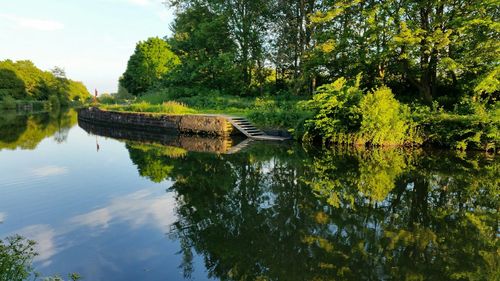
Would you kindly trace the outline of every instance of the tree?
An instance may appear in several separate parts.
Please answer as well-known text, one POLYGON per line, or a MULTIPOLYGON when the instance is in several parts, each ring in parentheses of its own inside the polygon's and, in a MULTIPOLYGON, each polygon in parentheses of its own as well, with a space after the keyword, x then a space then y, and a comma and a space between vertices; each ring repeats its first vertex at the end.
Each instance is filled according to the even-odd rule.
POLYGON ((199 5, 193 5, 178 14, 176 19, 172 26, 173 37, 168 39, 173 51, 178 54, 182 63, 175 70, 166 76, 166 81, 169 86, 182 87, 200 87, 228 92, 241 88, 240 75, 235 65, 237 53, 236 44, 232 41, 226 17, 214 13, 205 6, 199 5))
POLYGON ((138 95, 147 91, 160 82, 165 74, 172 70, 172 68, 180 62, 178 56, 171 51, 169 45, 165 40, 155 37, 137 43, 134 53, 130 58, 127 65, 127 68, 120 82, 129 92, 135 95, 138 95))
POLYGON ((77 99, 84 100, 90 96, 89 92, 82 83, 67 78, 64 69, 57 67, 50 71, 43 71, 37 68, 31 61, 27 60, 18 61, 14 62, 10 60, 0 61, 0 96, 9 95, 16 99, 25 100, 48 100, 51 95, 55 95, 63 102, 77 99))
POLYGON ((440 95, 459 92, 471 95, 479 77, 484 77, 494 69, 500 57, 497 39, 500 35, 498 28, 499 8, 495 0, 481 1, 477 0, 467 1, 457 1, 447 0, 439 1, 427 0, 423 1, 393 0, 386 1, 373 0, 369 1, 336 1, 327 9, 318 11, 311 16, 316 31, 314 35, 317 45, 313 54, 316 60, 312 68, 323 69, 323 74, 331 78, 340 76, 353 77, 362 71, 365 75, 367 87, 385 83, 393 87, 401 95, 417 91, 422 100, 428 103, 440 95))

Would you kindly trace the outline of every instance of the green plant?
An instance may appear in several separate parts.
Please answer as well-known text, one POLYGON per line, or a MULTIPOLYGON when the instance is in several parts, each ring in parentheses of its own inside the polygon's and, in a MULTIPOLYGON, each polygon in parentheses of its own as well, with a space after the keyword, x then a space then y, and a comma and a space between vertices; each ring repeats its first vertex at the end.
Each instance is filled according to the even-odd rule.
POLYGON ((314 117, 306 122, 307 130, 307 135, 318 136, 325 141, 336 143, 342 143, 354 141, 353 133, 358 131, 361 123, 361 114, 359 108, 359 102, 362 97, 362 90, 359 88, 360 84, 361 76, 359 75, 354 83, 348 81, 343 77, 330 84, 324 85, 318 88, 316 93, 306 106, 315 112, 314 117))
POLYGON ((173 101, 167 101, 169 102, 164 102, 161 106, 161 113, 178 114, 192 113, 196 112, 194 110, 189 108, 184 104, 179 102, 173 101))
POLYGON ((107 93, 103 93, 105 94, 101 94, 98 98, 98 101, 103 104, 112 104, 116 103, 116 99, 115 96, 112 95, 107 93))
POLYGON ((1 106, 2 106, 3 109, 15 109, 16 107, 16 100, 12 97, 9 95, 7 95, 3 97, 1 106))
POLYGON ((31 240, 26 240, 17 234, 16 236, 6 238, 6 241, 0 240, 0 281, 21 281, 27 279, 30 275, 34 273, 32 265, 32 260, 37 254, 35 251, 34 247, 36 243, 31 240))
POLYGON ((361 100, 359 105, 362 116, 361 126, 359 131, 364 141, 374 146, 395 145, 401 145, 404 143, 407 131, 409 127, 405 119, 406 119, 403 113, 403 108, 395 98, 390 88, 383 86, 364 96, 361 100))
POLYGON ((49 97, 49 103, 51 110, 58 110, 61 106, 61 104, 59 99, 56 95, 52 95, 50 96, 49 97))

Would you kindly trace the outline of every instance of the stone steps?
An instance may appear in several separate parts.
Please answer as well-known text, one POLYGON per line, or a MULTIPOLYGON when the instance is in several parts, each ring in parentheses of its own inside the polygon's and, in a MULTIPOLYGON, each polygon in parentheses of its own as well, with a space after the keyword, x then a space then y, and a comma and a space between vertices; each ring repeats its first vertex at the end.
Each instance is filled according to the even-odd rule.
POLYGON ((238 130, 242 133, 249 138, 259 140, 286 140, 287 138, 282 137, 270 136, 266 134, 266 133, 254 126, 251 122, 246 119, 242 117, 226 117, 231 124, 238 130))

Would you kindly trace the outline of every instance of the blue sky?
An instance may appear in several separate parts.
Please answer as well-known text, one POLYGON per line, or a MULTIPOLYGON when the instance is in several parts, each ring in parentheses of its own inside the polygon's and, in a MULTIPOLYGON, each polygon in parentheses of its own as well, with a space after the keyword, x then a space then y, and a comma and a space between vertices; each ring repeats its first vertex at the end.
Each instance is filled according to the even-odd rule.
POLYGON ((162 37, 170 34, 169 26, 173 19, 173 10, 162 4, 163 0, 0 0, 0 60, 10 59, 15 60, 27 59, 32 60, 40 69, 49 70, 56 66, 64 68, 68 77, 74 80, 83 81, 89 90, 97 89, 101 92, 116 92, 118 78, 125 70, 128 59, 133 52, 136 43, 149 37, 157 36, 162 37))

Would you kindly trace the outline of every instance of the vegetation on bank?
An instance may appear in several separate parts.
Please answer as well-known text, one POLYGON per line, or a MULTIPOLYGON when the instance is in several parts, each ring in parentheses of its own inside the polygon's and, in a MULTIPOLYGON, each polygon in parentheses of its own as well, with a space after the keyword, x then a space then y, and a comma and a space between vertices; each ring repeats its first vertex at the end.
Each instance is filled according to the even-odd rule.
POLYGON ((6 60, 0 62, 0 108, 7 109, 15 109, 19 103, 39 105, 45 103, 49 106, 54 107, 67 106, 74 102, 84 102, 90 98, 90 94, 82 82, 74 81, 67 78, 63 69, 56 67, 50 71, 43 71, 36 67, 31 61, 27 60, 17 61, 6 60))
POLYGON ((296 139, 325 145, 386 146, 412 146, 433 145, 462 150, 470 149, 494 151, 500 146, 500 109, 496 103, 491 105, 471 102, 464 102, 455 106, 453 110, 446 110, 436 102, 431 106, 419 104, 406 104, 398 101, 390 88, 384 86, 368 91, 360 89, 360 77, 354 81, 348 81, 342 77, 333 83, 321 86, 309 101, 293 96, 242 97, 209 93, 186 97, 173 95, 167 91, 151 92, 139 97, 127 100, 109 96, 101 99, 100 107, 107 110, 165 113, 170 114, 189 114, 215 113, 245 116, 261 128, 289 130, 296 139))

